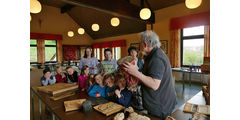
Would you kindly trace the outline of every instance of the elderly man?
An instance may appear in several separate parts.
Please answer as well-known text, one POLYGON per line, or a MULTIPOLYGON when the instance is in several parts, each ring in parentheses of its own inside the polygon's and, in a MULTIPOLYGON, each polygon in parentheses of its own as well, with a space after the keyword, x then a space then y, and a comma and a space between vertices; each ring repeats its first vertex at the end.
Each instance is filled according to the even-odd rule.
POLYGON ((143 68, 143 73, 139 72, 137 68, 133 65, 129 63, 124 63, 124 70, 141 81, 143 83, 142 86, 142 90, 143 106, 148 112, 148 114, 159 117, 164 120, 167 116, 171 114, 177 102, 176 101, 176 93, 173 84, 171 67, 168 58, 161 48, 160 47, 161 44, 157 35, 157 34, 152 31, 148 30, 146 31, 141 33, 141 43, 142 53, 146 56, 145 58, 145 62, 143 68))

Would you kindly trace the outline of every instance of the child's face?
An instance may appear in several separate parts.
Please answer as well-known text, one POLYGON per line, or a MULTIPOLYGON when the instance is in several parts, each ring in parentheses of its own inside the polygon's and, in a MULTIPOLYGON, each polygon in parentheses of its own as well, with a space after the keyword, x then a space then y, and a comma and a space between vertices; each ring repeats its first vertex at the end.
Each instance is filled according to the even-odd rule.
POLYGON ((57 73, 59 73, 59 74, 63 72, 61 71, 63 71, 61 67, 57 69, 57 73))
POLYGON ((71 75, 75 72, 74 71, 72 68, 68 68, 70 69, 67 69, 67 73, 70 75, 71 75))
POLYGON ((86 68, 86 70, 84 70, 84 74, 87 75, 89 75, 89 68, 86 68))
MULTIPOLYGON (((125 88, 126 84, 127 83, 121 80, 118 80, 116 84, 117 84, 119 88, 125 88)), ((123 77, 122 79, 124 79, 123 77)))
POLYGON ((51 77, 51 74, 52 73, 48 72, 44 74, 44 77, 48 79, 51 77))
POLYGON ((100 85, 103 85, 103 80, 102 82, 103 78, 101 75, 97 75, 95 78, 95 82, 100 85))
POLYGON ((106 85, 109 87, 113 87, 114 84, 112 80, 110 79, 112 78, 107 78, 105 81, 106 85))

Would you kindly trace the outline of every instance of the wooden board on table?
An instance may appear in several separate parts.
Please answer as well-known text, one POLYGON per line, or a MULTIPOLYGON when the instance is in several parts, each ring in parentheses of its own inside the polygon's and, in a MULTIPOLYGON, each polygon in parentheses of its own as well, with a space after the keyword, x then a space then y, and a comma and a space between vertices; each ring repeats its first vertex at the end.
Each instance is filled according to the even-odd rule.
POLYGON ((67 83, 57 83, 53 85, 51 85, 38 87, 38 91, 44 92, 49 94, 53 96, 57 94, 59 94, 67 91, 76 90, 78 89, 78 85, 75 85, 67 83))
POLYGON ((58 94, 54 96, 50 97, 51 99, 55 101, 61 99, 74 95, 75 95, 75 91, 68 91, 70 92, 65 92, 61 94, 58 94))
POLYGON ((115 113, 120 111, 124 109, 126 107, 122 107, 124 106, 111 102, 109 102, 107 103, 98 105, 93 107, 94 109, 102 113, 107 116, 108 116, 115 113))
POLYGON ((187 102, 184 107, 184 111, 183 109, 184 112, 195 113, 197 112, 203 114, 210 115, 210 106, 208 105, 202 105, 192 104, 188 102, 187 102))
POLYGON ((66 112, 80 109, 81 108, 84 101, 86 101, 86 99, 75 99, 77 100, 64 101, 65 110, 66 112))

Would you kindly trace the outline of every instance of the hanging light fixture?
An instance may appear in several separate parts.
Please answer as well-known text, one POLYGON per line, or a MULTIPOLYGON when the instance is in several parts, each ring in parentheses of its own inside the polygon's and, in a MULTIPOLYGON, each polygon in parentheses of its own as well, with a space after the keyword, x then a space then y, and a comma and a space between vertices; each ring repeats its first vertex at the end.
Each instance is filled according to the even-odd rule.
POLYGON ((97 24, 92 24, 92 30, 94 31, 98 31, 99 29, 99 25, 97 24))
POLYGON ((146 20, 150 18, 151 16, 151 10, 148 8, 145 8, 141 9, 141 10, 139 14, 141 19, 146 20))
POLYGON ((30 13, 39 13, 41 11, 42 7, 39 1, 37 0, 30 0, 30 13))
POLYGON ((114 16, 111 20, 111 25, 115 27, 119 25, 120 23, 120 22, 119 18, 115 17, 114 16))
POLYGON ((85 30, 83 28, 79 28, 78 31, 79 35, 80 33, 81 35, 85 33, 85 30))
POLYGON ((192 9, 196 8, 200 6, 202 2, 202 0, 186 0, 185 3, 186 7, 190 9, 192 9))
POLYGON ((72 31, 68 31, 68 35, 69 37, 73 37, 74 36, 74 32, 72 31))

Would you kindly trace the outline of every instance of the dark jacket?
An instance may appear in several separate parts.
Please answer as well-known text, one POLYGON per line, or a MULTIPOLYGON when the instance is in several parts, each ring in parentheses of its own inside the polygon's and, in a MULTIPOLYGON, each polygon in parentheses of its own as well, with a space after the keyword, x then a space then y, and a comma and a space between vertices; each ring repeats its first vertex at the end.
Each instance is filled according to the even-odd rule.
POLYGON ((121 90, 120 94, 121 96, 119 99, 116 94, 115 96, 114 94, 115 98, 115 102, 116 102, 126 107, 128 107, 132 104, 131 103, 132 92, 127 89, 127 87, 124 88, 126 89, 121 90))
POLYGON ((67 75, 67 79, 68 83, 71 83, 78 82, 78 72, 74 71, 75 72, 71 75, 67 75))
POLYGON ((138 58, 137 65, 139 69, 137 70, 140 72, 142 72, 143 67, 144 63, 144 60, 140 58, 138 58))

